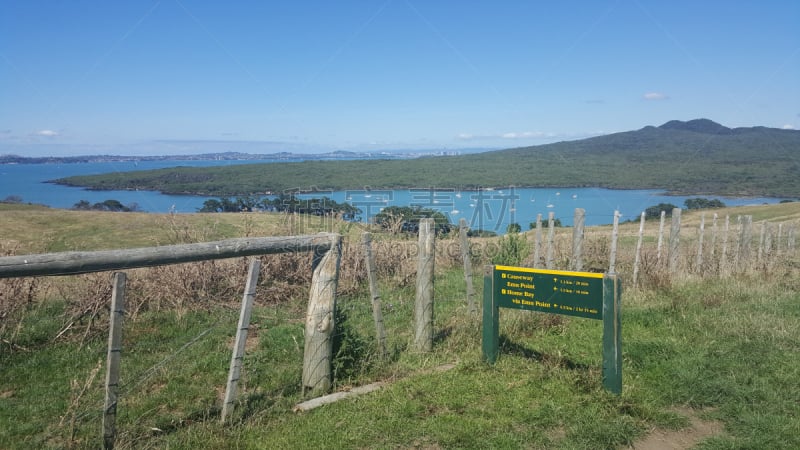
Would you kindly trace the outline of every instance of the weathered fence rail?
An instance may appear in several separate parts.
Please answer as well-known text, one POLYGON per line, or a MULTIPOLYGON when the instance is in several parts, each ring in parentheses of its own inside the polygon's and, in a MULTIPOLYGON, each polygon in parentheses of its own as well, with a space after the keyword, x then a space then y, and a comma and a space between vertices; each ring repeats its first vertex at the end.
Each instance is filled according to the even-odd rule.
POLYGON ((313 251, 326 251, 334 245, 334 237, 339 235, 328 233, 288 237, 274 237, 240 238, 202 243, 128 249, 85 252, 68 252, 4 257, 0 258, 0 278, 7 278, 31 276, 45 276, 68 275, 156 266, 208 260, 291 252, 313 251))

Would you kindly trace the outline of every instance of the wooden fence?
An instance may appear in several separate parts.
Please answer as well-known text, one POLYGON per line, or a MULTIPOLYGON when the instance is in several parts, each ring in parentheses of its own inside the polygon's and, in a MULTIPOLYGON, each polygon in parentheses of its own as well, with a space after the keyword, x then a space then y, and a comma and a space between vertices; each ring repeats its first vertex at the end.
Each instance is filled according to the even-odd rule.
MULTIPOLYGON (((765 221, 754 223, 752 215, 729 216, 721 217, 712 211, 700 212, 699 225, 688 227, 682 225, 682 209, 676 208, 671 211, 669 233, 665 234, 667 220, 666 213, 662 212, 657 225, 654 221, 647 221, 643 212, 640 217, 635 249, 629 260, 624 261, 624 276, 637 286, 645 261, 650 269, 672 277, 680 275, 723 276, 760 269, 768 269, 780 261, 796 252, 798 221, 772 223, 765 221), (654 242, 655 248, 645 246, 646 239, 654 242), (705 218, 710 216, 710 228, 705 218)), ((543 224, 541 215, 537 218, 530 266, 552 269, 584 270, 586 253, 585 248, 584 210, 576 208, 570 253, 561 257, 560 265, 556 254, 559 246, 555 237, 554 218, 551 212, 548 218, 547 237, 543 239, 543 224)), ((609 258, 598 265, 597 261, 588 270, 616 273, 620 271, 620 263, 617 249, 620 236, 619 212, 615 211, 610 236, 597 238, 608 240, 608 250, 601 256, 609 258)))
MULTIPOLYGON (((328 392, 331 384, 331 361, 335 300, 341 251, 341 235, 327 233, 314 235, 282 237, 243 238, 204 243, 93 252, 70 252, 4 257, 0 258, 0 278, 67 275, 150 267, 207 260, 306 251, 314 251, 313 272, 306 321, 305 346, 303 368, 303 389, 313 393, 328 392)), ((125 290, 126 276, 124 272, 116 272, 113 277, 106 370, 105 397, 102 429, 104 448, 113 448, 116 434, 115 425, 118 400, 118 386, 122 348, 122 326, 125 308, 125 290)), ((259 261, 253 258, 250 265, 229 373, 222 413, 223 423, 232 410, 243 357, 251 309, 259 271, 259 261)))

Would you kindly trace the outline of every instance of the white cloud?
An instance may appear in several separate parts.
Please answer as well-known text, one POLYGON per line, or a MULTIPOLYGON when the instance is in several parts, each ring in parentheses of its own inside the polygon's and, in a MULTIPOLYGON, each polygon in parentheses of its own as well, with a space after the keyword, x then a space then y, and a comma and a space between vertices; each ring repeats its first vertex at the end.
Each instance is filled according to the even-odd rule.
POLYGON ((51 138, 59 136, 60 133, 56 131, 46 129, 44 130, 40 130, 34 133, 35 136, 51 138))
POLYGON ((547 143, 559 140, 570 140, 581 139, 608 134, 607 131, 602 130, 598 131, 587 131, 567 133, 541 132, 542 131, 510 132, 495 134, 483 135, 479 134, 461 133, 455 136, 456 140, 467 141, 493 141, 498 145, 509 145, 500 142, 511 140, 524 140, 522 139, 536 140, 540 143, 547 143))
POLYGON ((502 139, 530 139, 553 138, 559 136, 555 133, 525 131, 523 132, 509 132, 497 134, 485 135, 476 135, 468 133, 462 133, 457 135, 456 138, 460 140, 479 140, 502 139))
POLYGON ((647 100, 651 100, 655 101, 660 100, 665 100, 669 98, 666 94, 658 92, 648 92, 643 95, 643 99, 647 100))
POLYGON ((790 124, 786 124, 782 126, 782 129, 787 130, 792 130, 796 129, 794 125, 790 124))
POLYGON ((505 133, 501 136, 502 138, 511 139, 538 138, 549 138, 556 137, 556 133, 534 132, 527 131, 525 132, 515 132, 505 133))

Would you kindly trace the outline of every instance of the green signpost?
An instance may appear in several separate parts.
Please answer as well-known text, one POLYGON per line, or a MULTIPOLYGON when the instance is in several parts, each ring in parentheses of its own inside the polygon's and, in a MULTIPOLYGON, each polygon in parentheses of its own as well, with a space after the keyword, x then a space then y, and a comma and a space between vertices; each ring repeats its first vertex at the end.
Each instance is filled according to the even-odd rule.
POLYGON ((504 307, 589 318, 603 321, 603 387, 617 395, 622 392, 622 368, 620 310, 620 283, 616 274, 606 274, 537 269, 496 265, 487 267, 484 277, 483 326, 482 348, 484 360, 492 364, 496 361, 499 351, 499 308, 504 307))

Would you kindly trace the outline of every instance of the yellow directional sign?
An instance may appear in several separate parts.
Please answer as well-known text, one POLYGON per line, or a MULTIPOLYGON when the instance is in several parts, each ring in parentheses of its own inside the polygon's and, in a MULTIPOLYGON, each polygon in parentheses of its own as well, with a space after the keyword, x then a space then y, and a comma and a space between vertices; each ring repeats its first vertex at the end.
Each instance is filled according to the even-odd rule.
POLYGON ((573 272, 504 266, 497 265, 494 271, 497 306, 512 308, 533 310, 551 313, 591 318, 600 320, 603 316, 602 302, 603 298, 603 273, 573 272))

